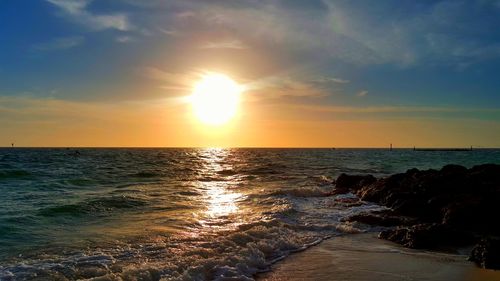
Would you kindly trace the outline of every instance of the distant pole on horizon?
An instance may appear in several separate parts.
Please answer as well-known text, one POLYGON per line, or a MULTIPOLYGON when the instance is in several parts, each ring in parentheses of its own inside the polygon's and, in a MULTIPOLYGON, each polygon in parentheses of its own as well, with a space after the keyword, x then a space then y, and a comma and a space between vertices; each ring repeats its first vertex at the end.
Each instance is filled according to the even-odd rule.
POLYGON ((393 150, 392 143, 390 145, 390 151, 392 151, 393 150))

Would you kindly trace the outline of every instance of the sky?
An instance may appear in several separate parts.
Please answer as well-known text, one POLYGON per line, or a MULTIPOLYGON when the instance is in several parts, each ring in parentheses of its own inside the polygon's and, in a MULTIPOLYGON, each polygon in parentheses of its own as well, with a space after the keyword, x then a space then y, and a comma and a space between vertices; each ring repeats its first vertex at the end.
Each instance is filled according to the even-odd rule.
POLYGON ((365 0, 350 1, 334 0, 244 0, 240 1, 222 0, 105 0, 0 0, 0 146, 15 146, 182 147, 388 147, 391 142, 396 147, 500 147, 500 0, 461 1, 365 0), (236 117, 223 126, 209 126, 196 119, 187 99, 200 75, 207 72, 224 73, 244 87, 236 117))

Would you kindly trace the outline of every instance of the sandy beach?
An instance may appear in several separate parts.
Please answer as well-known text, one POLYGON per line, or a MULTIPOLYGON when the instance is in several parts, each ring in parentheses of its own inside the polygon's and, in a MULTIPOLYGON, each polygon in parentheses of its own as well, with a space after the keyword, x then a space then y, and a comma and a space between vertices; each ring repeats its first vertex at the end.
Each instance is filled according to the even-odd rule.
POLYGON ((472 263, 467 261, 467 257, 463 255, 430 252, 407 249, 393 243, 376 238, 375 232, 368 234, 357 234, 331 238, 303 252, 297 253, 274 265, 271 271, 257 276, 257 280, 266 281, 293 280, 354 280, 358 281, 371 280, 391 281, 396 280, 418 280, 447 281, 451 280, 470 281, 493 281, 500 280, 500 271, 486 270, 478 268, 472 263))

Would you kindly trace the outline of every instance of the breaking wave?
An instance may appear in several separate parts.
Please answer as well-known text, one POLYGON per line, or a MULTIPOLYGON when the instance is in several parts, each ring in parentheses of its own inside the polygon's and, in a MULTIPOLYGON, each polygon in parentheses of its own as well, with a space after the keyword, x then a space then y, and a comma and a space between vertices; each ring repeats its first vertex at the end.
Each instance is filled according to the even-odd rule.
POLYGON ((311 246, 315 245, 325 238, 311 232, 299 233, 288 225, 277 220, 271 220, 240 226, 234 231, 224 233, 216 237, 209 238, 204 236, 165 240, 160 242, 146 243, 138 247, 136 243, 127 244, 115 249, 96 249, 85 252, 79 252, 69 256, 61 256, 57 254, 47 255, 51 258, 40 260, 27 260, 23 264, 0 266, 0 279, 9 281, 9 276, 21 279, 35 279, 39 278, 56 279, 79 279, 100 277, 100 280, 115 280, 119 278, 126 279, 133 276, 142 280, 158 280, 162 277, 172 280, 226 280, 231 277, 240 280, 253 280, 253 276, 257 273, 269 270, 272 264, 282 259, 291 253, 304 250, 311 246), (140 262, 148 260, 147 264, 140 262))

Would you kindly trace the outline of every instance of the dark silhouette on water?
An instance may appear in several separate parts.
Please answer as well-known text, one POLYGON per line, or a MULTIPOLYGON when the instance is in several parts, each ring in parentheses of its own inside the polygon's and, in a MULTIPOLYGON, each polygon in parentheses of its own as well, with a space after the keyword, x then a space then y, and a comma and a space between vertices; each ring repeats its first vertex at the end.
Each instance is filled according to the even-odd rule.
POLYGON ((11 146, 14 147, 14 143, 11 143, 11 146))
MULTIPOLYGON (((77 157, 81 155, 81 153, 77 150, 76 150, 72 152, 68 152, 67 154, 68 156, 72 156, 77 157)), ((70 150, 70 148, 67 148, 67 150, 70 150)))

